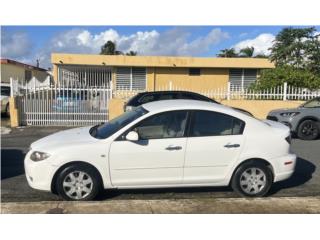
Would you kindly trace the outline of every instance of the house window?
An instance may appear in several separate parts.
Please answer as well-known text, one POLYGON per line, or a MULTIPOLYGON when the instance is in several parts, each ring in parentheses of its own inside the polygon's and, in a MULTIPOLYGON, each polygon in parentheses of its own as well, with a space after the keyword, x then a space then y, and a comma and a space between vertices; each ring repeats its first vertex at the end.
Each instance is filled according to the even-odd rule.
POLYGON ((118 69, 117 67, 116 78, 116 89, 119 90, 145 90, 146 88, 146 68, 132 67, 133 68, 127 67, 119 67, 118 69))
POLYGON ((200 68, 189 68, 189 75, 192 76, 200 76, 201 71, 200 68))
POLYGON ((32 77, 32 72, 29 70, 25 70, 25 81, 30 81, 32 77))
POLYGON ((229 74, 229 81, 231 85, 231 89, 235 89, 233 90, 239 89, 243 89, 248 88, 251 84, 255 82, 257 78, 257 69, 230 69, 229 74))

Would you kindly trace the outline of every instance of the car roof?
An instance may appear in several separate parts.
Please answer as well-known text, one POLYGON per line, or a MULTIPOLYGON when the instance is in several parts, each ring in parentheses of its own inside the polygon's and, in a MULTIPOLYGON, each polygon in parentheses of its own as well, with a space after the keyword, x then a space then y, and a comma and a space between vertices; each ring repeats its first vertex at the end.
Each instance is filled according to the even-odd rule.
POLYGON ((149 91, 144 92, 140 92, 139 95, 152 94, 150 95, 155 94, 162 94, 167 93, 165 94, 172 93, 186 93, 190 94, 201 95, 201 94, 194 92, 190 91, 178 90, 166 90, 164 91, 153 91, 147 92, 149 91))
POLYGON ((196 100, 187 100, 179 99, 177 100, 166 100, 150 102, 142 105, 142 107, 149 111, 154 112, 158 112, 174 110, 183 110, 188 109, 193 110, 191 109, 200 110, 208 110, 229 113, 233 115, 237 115, 239 113, 244 116, 244 114, 239 112, 235 110, 230 107, 215 103, 196 100))

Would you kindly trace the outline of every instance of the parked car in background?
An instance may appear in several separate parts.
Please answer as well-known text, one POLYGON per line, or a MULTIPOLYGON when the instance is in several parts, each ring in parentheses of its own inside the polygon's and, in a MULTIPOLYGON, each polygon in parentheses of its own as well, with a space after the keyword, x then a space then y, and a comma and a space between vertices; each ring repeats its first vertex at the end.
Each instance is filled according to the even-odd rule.
POLYGON ((85 109, 98 109, 99 105, 98 99, 99 93, 92 92, 80 90, 79 91, 75 90, 60 90, 55 97, 55 101, 52 107, 53 110, 58 112, 65 111, 77 111, 85 109))
POLYGON ((280 122, 285 124, 285 125, 289 126, 293 134, 298 136, 298 138, 305 140, 313 140, 318 138, 320 134, 320 97, 317 97, 303 104, 297 108, 287 109, 279 109, 271 111, 268 115, 267 119, 280 122))
MULTIPOLYGON (((211 98, 205 96, 194 92, 184 91, 156 91, 152 92, 143 92, 139 93, 131 98, 125 103, 124 107, 124 111, 132 110, 133 109, 143 104, 156 101, 165 100, 175 100, 180 99, 191 100, 195 100, 209 102, 213 103, 220 104, 220 103, 211 98)), ((245 110, 238 108, 233 108, 235 109, 245 113, 252 116, 253 115, 249 112, 245 110)))
POLYGON ((296 156, 290 152, 290 131, 287 126, 273 121, 261 121, 228 107, 218 104, 203 101, 185 100, 169 100, 148 103, 126 112, 118 117, 104 124, 67 130, 50 135, 31 144, 30 150, 26 155, 24 164, 27 181, 32 188, 49 191, 56 192, 66 200, 91 200, 103 189, 157 188, 180 187, 220 186, 231 185, 234 190, 242 196, 251 197, 258 197, 265 196, 273 183, 289 178, 293 173, 295 168, 296 156))
POLYGON ((6 116, 10 116, 10 112, 9 103, 10 94, 11 88, 10 90, 10 85, 8 84, 1 83, 1 97, 0 95, 1 101, 1 114, 5 114, 6 116))

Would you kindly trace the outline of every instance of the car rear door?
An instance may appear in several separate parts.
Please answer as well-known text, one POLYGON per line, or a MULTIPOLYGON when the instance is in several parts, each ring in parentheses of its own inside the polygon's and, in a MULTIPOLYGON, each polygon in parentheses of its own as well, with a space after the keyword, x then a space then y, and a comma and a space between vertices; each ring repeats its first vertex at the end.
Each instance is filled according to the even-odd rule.
POLYGON ((242 135, 245 123, 241 120, 225 114, 209 111, 192 111, 189 135, 187 141, 185 160, 183 184, 200 184, 213 183, 221 181, 224 179, 229 169, 237 159, 242 149, 244 142, 244 136, 242 135))

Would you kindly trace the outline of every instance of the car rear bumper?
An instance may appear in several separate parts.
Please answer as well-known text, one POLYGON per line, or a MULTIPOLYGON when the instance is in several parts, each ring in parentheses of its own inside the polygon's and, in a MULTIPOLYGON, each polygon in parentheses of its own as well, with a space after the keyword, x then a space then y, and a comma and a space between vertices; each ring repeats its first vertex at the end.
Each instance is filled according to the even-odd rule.
POLYGON ((297 158, 295 154, 290 154, 277 158, 276 158, 271 161, 275 163, 274 168, 274 182, 285 180, 291 177, 295 170, 296 162, 296 158, 297 158))

